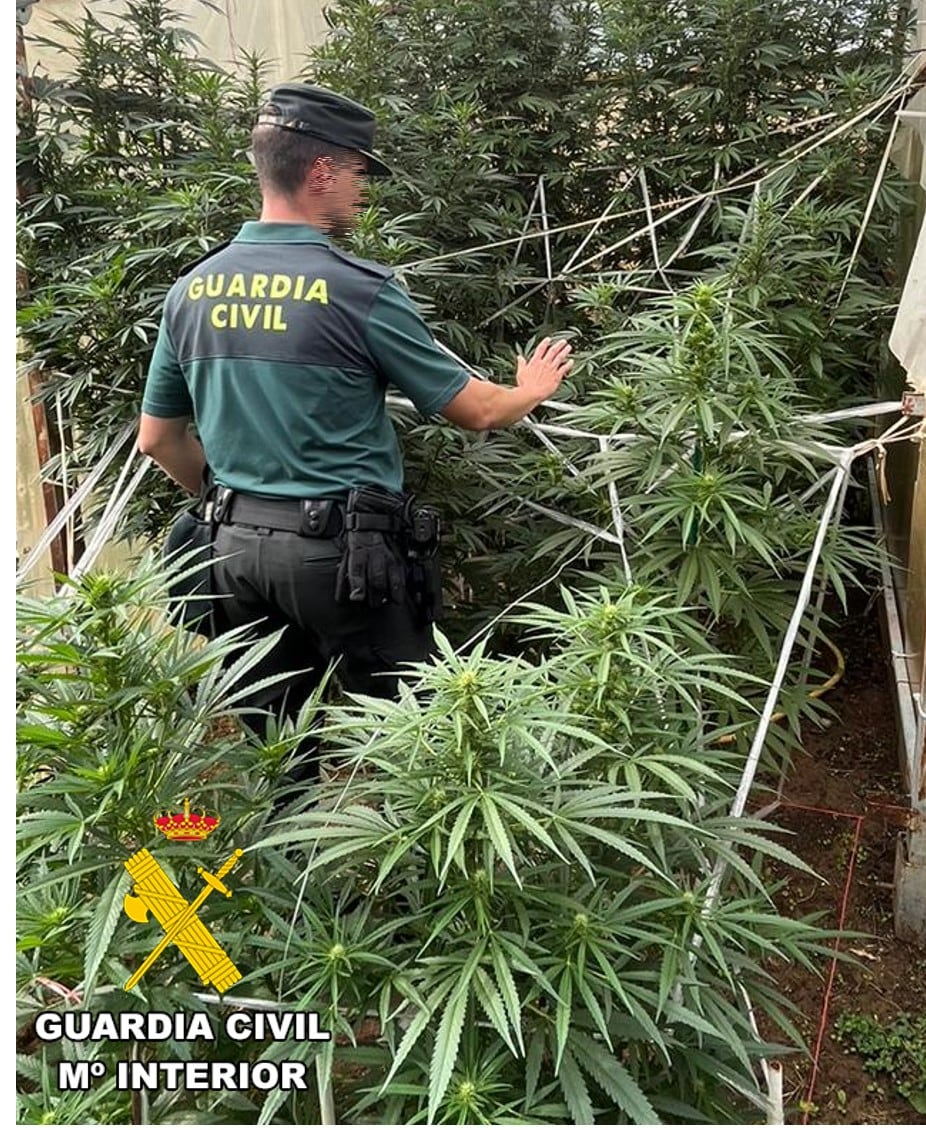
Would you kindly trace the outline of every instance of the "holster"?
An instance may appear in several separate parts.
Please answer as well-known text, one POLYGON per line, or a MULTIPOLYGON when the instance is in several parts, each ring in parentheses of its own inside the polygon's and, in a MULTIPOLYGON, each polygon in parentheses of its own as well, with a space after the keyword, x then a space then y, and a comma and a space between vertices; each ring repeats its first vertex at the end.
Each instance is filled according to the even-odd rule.
POLYGON ((431 623, 442 617, 443 609, 439 554, 441 531, 440 514, 435 508, 418 504, 413 494, 407 497, 404 544, 408 573, 408 593, 416 612, 416 618, 421 625, 431 623))
POLYGON ((208 468, 205 469, 198 503, 192 509, 183 511, 174 521, 169 529, 162 555, 176 565, 176 570, 168 587, 168 592, 175 602, 170 616, 173 621, 186 629, 211 638, 216 634, 214 617, 212 561, 217 523, 214 519, 215 486, 208 468))

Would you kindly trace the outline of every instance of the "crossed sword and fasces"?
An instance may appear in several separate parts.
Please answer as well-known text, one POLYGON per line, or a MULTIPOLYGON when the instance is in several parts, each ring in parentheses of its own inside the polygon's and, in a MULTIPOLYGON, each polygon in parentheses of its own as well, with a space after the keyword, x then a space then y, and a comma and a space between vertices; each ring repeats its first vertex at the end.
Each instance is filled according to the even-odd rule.
POLYGON ((244 852, 237 848, 214 876, 200 866, 198 873, 205 881, 205 886, 192 902, 187 901, 149 851, 143 848, 123 864, 135 882, 134 893, 125 894, 124 910, 135 921, 146 922, 149 910, 165 930, 164 936, 141 965, 126 982, 125 989, 131 990, 150 968, 169 944, 174 943, 199 975, 204 985, 212 984, 220 994, 241 979, 242 975, 210 932, 197 916, 197 912, 214 889, 230 897, 232 892, 221 881, 236 865, 244 852))

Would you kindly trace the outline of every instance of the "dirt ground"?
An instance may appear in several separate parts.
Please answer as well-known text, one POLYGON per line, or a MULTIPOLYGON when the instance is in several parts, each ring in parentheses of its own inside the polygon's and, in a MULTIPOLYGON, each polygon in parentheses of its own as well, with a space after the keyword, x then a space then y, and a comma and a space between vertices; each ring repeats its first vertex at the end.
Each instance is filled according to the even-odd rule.
POLYGON ((887 1025, 903 1012, 918 1015, 926 1012, 926 948, 898 941, 893 934, 892 885, 896 837, 906 809, 899 768, 888 659, 876 611, 862 593, 854 595, 849 616, 831 635, 847 659, 845 679, 825 697, 836 714, 828 728, 804 727, 805 753, 795 755, 783 792, 784 805, 769 818, 795 834, 785 842, 821 876, 821 880, 778 868, 786 883, 781 895, 781 909, 791 913, 824 912, 822 924, 862 933, 866 936, 842 941, 840 948, 856 961, 825 963, 822 978, 785 964, 774 971, 781 987, 801 1008, 800 1028, 811 1053, 785 1060, 786 1121, 814 1124, 926 1124, 926 1118, 897 1093, 890 1076, 867 1074, 860 1056, 847 1052, 834 1036, 839 1018, 850 1013, 872 1015, 887 1025))

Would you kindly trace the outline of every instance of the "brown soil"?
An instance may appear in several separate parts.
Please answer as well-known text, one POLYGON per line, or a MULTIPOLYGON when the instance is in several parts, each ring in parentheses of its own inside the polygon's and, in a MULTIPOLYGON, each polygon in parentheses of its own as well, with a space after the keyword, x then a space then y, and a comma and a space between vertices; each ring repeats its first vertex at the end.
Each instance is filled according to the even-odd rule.
POLYGON ((860 595, 851 603, 849 619, 831 634, 846 658, 846 676, 825 698, 836 714, 827 729, 805 726, 803 737, 806 752, 795 755, 783 792, 783 807, 769 817, 772 822, 795 833, 784 842, 814 869, 820 879, 775 867, 786 883, 779 897, 780 909, 796 916, 823 911, 822 925, 854 931, 865 936, 843 939, 838 948, 854 961, 825 962, 819 976, 786 964, 775 969, 776 981, 801 1010, 800 1028, 810 1053, 785 1060, 786 1121, 816 1124, 926 1124, 926 1118, 897 1093, 890 1076, 866 1074, 862 1058, 847 1051, 835 1038, 835 1025, 841 1016, 852 1013, 874 1016, 887 1025, 901 1013, 926 1013, 926 947, 898 941, 893 934, 892 882, 897 831, 905 822, 907 806, 900 777, 889 665, 876 613, 860 595), (812 1055, 819 1042, 816 1073, 812 1055))

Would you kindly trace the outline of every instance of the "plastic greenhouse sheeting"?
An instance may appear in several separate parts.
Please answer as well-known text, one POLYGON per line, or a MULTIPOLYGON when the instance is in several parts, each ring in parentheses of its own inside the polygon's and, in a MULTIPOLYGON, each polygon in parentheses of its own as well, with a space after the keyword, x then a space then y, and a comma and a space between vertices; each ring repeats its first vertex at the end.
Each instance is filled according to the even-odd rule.
MULTIPOLYGON (((305 69, 308 48, 323 41, 329 29, 322 14, 323 4, 320 0, 216 0, 208 5, 196 0, 174 0, 173 9, 184 17, 185 26, 203 42, 197 52, 224 67, 242 67, 246 53, 256 53, 269 62, 264 78, 267 86, 299 78, 305 69)), ((111 24, 112 16, 125 8, 124 0, 35 0, 30 4, 17 0, 17 16, 25 21, 26 52, 29 71, 39 70, 52 76, 64 73, 71 65, 68 56, 35 41, 40 36, 60 43, 63 34, 54 22, 61 19, 80 24, 86 7, 102 22, 111 24)))

